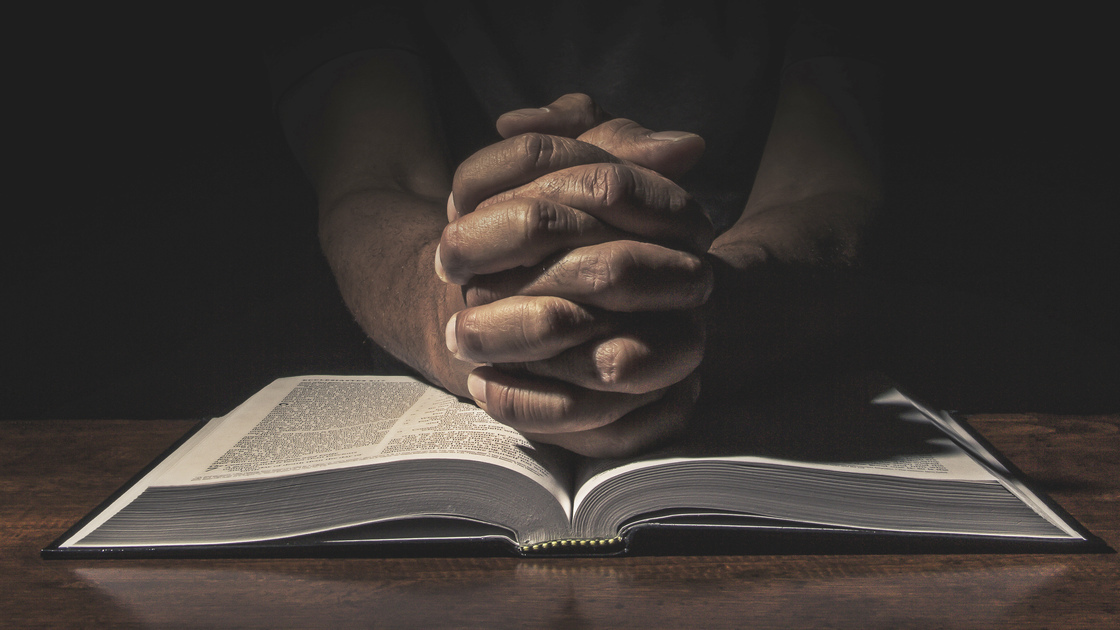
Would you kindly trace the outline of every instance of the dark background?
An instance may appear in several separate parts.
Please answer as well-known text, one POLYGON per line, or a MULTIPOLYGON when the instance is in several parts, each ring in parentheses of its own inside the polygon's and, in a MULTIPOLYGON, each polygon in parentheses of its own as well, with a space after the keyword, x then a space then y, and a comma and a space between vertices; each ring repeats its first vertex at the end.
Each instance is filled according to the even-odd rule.
MULTIPOLYGON (((26 43, 8 63, 9 134, 16 165, 8 167, 4 239, 3 418, 199 418, 222 414, 275 377, 294 374, 380 371, 369 346, 344 309, 316 243, 314 195, 290 157, 272 112, 253 16, 161 7, 114 12, 88 8, 12 21, 24 25, 26 43)), ((1120 337, 1114 305, 1120 302, 1120 270, 1116 142, 1115 47, 1105 16, 1065 3, 1060 10, 896 9, 878 18, 888 46, 886 102, 892 212, 874 254, 882 279, 898 288, 900 332, 884 334, 884 345, 896 350, 890 370, 939 405, 971 411, 1116 411, 1120 337)))

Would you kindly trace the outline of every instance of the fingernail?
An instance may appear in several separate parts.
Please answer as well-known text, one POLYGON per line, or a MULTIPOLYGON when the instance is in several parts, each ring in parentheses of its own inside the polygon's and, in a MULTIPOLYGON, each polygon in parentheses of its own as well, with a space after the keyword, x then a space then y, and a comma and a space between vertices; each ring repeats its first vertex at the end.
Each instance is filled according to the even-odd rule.
POLYGON ((486 405, 486 382, 473 372, 468 375, 467 382, 468 390, 472 398, 482 405, 486 405))
POLYGON ((451 193, 448 198, 446 211, 448 220, 449 223, 454 221, 458 218, 458 214, 454 202, 453 193, 451 193))
POLYGON ((552 111, 546 107, 541 108, 527 108, 515 110, 503 114, 498 118, 532 118, 552 111))
POLYGON ((450 284, 448 277, 442 263, 440 249, 440 244, 437 244, 437 248, 435 252, 434 260, 435 274, 444 282, 450 284))
POLYGON ((457 321, 458 313, 454 313, 450 319, 445 329, 445 345, 452 354, 458 358, 462 358, 459 354, 459 349, 457 341, 457 321))
POLYGON ((651 133, 648 137, 651 139, 661 141, 676 141, 699 136, 693 133, 680 131, 660 131, 651 133))

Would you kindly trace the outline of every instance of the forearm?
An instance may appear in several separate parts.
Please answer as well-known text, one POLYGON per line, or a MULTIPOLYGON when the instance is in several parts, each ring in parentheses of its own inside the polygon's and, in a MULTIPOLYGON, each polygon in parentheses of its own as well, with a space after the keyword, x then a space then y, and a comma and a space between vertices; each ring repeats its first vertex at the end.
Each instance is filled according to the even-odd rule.
POLYGON ((409 193, 389 190, 367 190, 342 198, 320 223, 320 238, 324 252, 331 266, 343 297, 356 320, 372 340, 434 382, 460 395, 466 395, 465 381, 470 365, 455 359, 449 354, 444 343, 443 327, 453 314, 464 307, 461 289, 440 282, 433 272, 434 251, 442 228, 446 223, 443 204, 425 200, 409 193))
POLYGON ((434 250, 446 221, 445 202, 452 181, 415 59, 402 52, 385 52, 316 80, 330 81, 328 90, 299 126, 293 146, 319 194, 320 240, 345 300, 361 327, 374 341, 436 383, 464 395, 467 365, 452 359, 444 347, 442 329, 450 315, 463 307, 461 292, 441 283, 433 271, 434 250))
POLYGON ((792 65, 784 74, 774 120, 747 205, 737 223, 714 242, 711 253, 738 269, 764 260, 800 265, 837 268, 849 266, 858 260, 862 236, 882 202, 883 192, 878 136, 877 71, 859 61, 835 59, 811 59, 792 65))
POLYGON ((875 77, 872 68, 837 60, 811 60, 792 66, 784 77, 775 118, 747 206, 737 224, 716 239, 709 252, 715 275, 715 288, 708 306, 708 337, 703 365, 706 391, 741 391, 745 383, 765 390, 769 382, 803 376, 833 367, 837 362, 859 360, 861 323, 865 313, 865 285, 854 271, 859 265, 863 237, 881 204, 883 195, 879 152, 875 140, 875 77))

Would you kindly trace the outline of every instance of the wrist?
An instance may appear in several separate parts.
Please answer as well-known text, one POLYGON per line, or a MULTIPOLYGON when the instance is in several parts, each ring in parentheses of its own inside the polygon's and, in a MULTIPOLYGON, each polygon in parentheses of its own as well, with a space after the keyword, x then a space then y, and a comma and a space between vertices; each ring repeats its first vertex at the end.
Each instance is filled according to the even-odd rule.
POLYGON ((465 307, 460 286, 443 283, 435 274, 434 258, 442 228, 446 223, 442 207, 436 202, 393 191, 371 190, 346 196, 321 213, 320 238, 324 254, 330 263, 343 298, 357 322, 372 341, 434 383, 458 395, 466 395, 466 375, 474 366, 453 358, 444 341, 444 327, 452 315, 465 307))
POLYGON ((847 270, 858 266, 861 262, 866 233, 880 206, 880 199, 845 191, 833 191, 791 201, 762 205, 750 204, 736 223, 713 242, 710 252, 736 268, 743 269, 760 264, 781 264, 822 270, 847 270))

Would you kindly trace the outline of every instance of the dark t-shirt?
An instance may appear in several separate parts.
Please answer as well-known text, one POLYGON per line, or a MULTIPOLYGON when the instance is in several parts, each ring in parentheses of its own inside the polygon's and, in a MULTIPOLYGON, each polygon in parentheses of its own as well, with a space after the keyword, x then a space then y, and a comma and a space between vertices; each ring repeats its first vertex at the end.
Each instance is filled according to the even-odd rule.
POLYGON ((605 110, 656 130, 680 130, 698 133, 708 142, 705 157, 680 183, 709 210, 718 229, 728 227, 744 207, 769 127, 781 68, 815 56, 866 56, 865 42, 851 25, 859 25, 858 13, 841 20, 821 9, 787 2, 619 2, 579 0, 561 3, 455 2, 376 3, 310 34, 291 38, 272 50, 270 68, 275 97, 279 103, 309 84, 302 79, 333 60, 370 50, 392 48, 409 51, 424 60, 453 159, 459 160, 498 138, 492 126, 499 114, 518 108, 544 106, 567 92, 589 93, 605 110))

